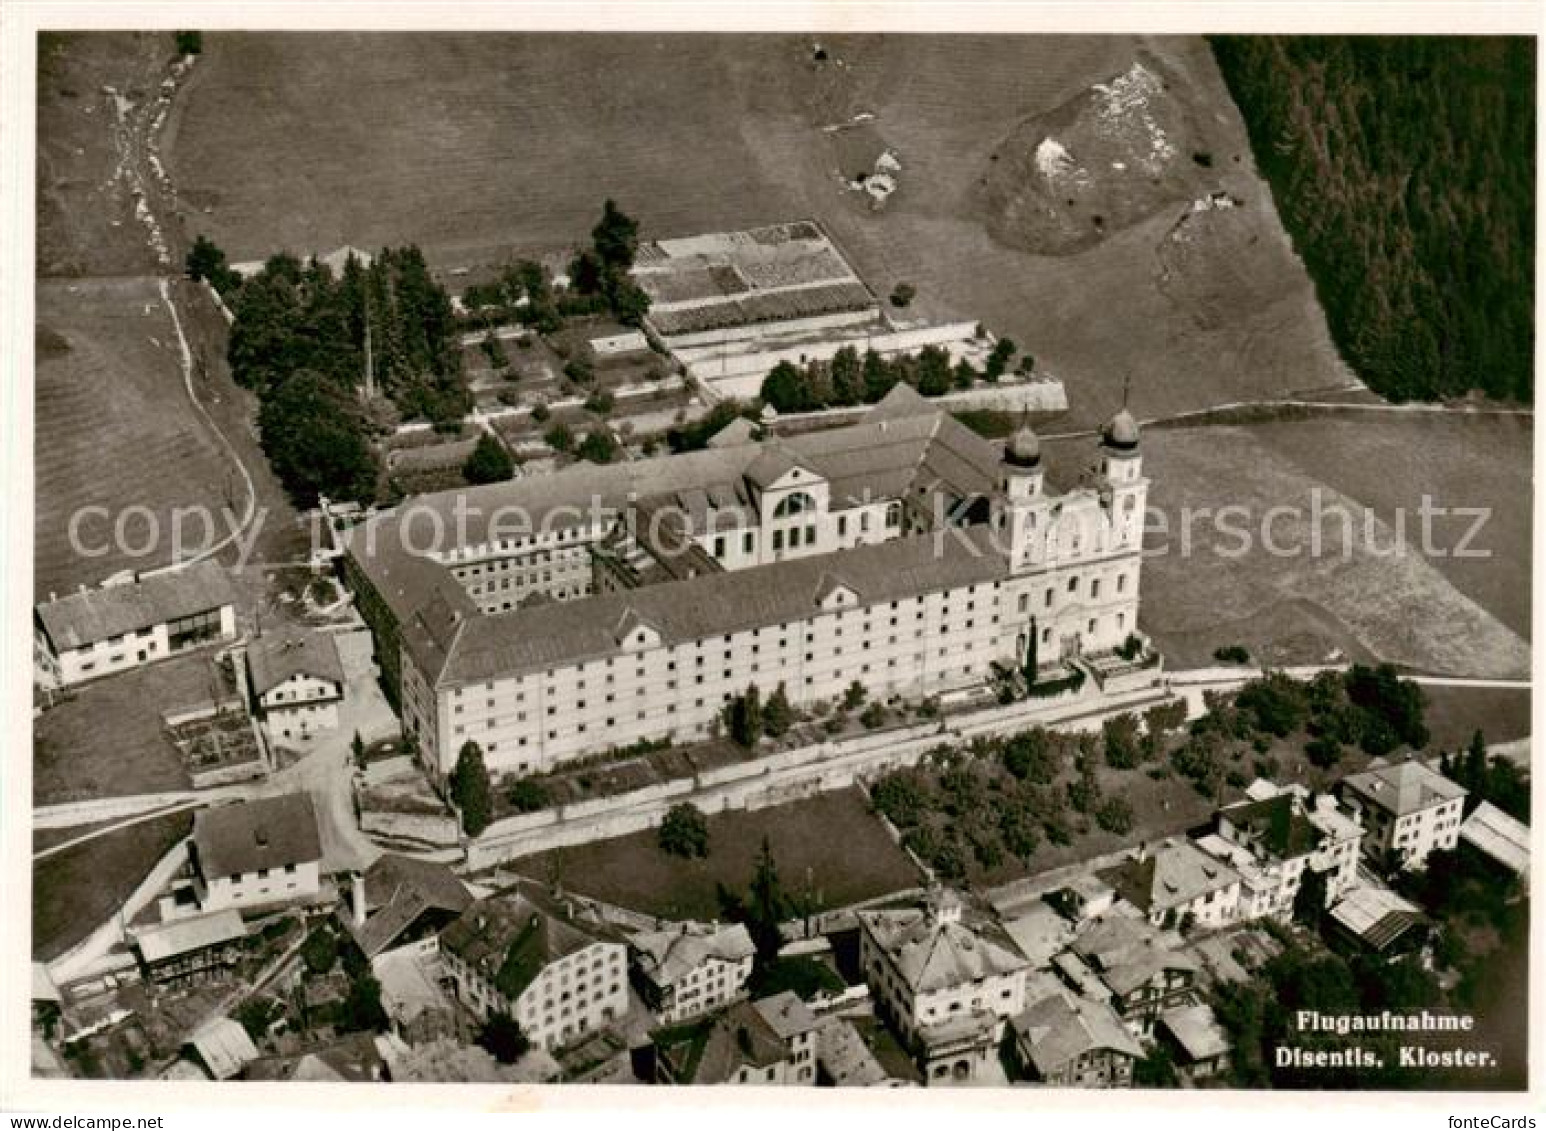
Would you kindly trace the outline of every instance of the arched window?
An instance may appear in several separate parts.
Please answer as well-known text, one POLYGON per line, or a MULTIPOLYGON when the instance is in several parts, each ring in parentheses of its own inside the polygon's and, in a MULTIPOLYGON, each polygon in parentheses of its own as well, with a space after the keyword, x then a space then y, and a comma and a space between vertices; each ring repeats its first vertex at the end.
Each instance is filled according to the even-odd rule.
POLYGON ((809 493, 801 491, 796 491, 787 495, 778 502, 774 511, 774 518, 780 518, 804 513, 815 509, 815 501, 809 493))

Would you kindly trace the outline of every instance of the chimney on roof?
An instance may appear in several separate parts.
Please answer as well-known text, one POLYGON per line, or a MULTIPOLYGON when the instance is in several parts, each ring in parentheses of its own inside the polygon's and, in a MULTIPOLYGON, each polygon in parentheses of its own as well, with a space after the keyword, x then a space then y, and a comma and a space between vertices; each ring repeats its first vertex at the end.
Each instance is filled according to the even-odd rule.
POLYGON ((1148 847, 1146 841, 1140 841, 1135 851, 1134 857, 1135 861, 1142 863, 1147 859, 1148 853, 1148 847))
POLYGON ((266 828, 259 826, 254 831, 254 835, 257 846, 261 848, 267 848, 269 840, 266 828))
POLYGON ((367 915, 365 884, 363 873, 355 872, 352 876, 351 892, 352 896, 353 925, 357 928, 364 926, 367 915))

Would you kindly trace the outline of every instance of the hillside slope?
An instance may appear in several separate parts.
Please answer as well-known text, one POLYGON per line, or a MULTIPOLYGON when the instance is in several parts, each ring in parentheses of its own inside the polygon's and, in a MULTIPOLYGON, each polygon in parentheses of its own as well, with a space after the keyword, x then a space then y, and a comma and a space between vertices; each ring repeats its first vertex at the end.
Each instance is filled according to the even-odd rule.
POLYGON ((208 233, 236 260, 272 253, 417 242, 438 268, 479 267, 513 254, 571 247, 586 234, 602 197, 611 195, 655 237, 808 216, 821 220, 879 294, 911 281, 920 315, 981 320, 1035 356, 1039 367, 1068 381, 1075 422, 1093 422, 1112 409, 1130 375, 1135 409, 1146 414, 1348 381, 1251 159, 1243 128, 1201 39, 1103 36, 862 36, 458 35, 218 34, 205 36, 205 56, 169 127, 166 149, 189 231, 208 233), (998 237, 982 203, 1001 149, 1027 123, 1130 73, 1138 61, 1168 78, 1216 164, 1194 196, 1190 180, 1098 242, 1049 255, 998 237), (1211 228, 1215 214, 1188 219, 1215 189, 1241 202, 1240 212, 1181 256, 1166 250, 1178 224, 1211 228), (895 190, 880 203, 853 185, 886 152, 895 162, 895 190))

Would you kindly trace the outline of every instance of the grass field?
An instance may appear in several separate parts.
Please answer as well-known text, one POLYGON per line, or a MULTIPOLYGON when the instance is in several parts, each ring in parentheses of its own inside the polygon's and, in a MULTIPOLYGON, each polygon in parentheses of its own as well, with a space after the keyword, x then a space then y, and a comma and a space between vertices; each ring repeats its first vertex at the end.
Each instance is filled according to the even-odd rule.
POLYGON ((217 33, 206 36, 203 58, 168 127, 166 155, 190 231, 207 232, 237 260, 271 253, 417 241, 435 264, 480 270, 512 253, 566 248, 585 238, 607 194, 640 220, 643 236, 670 236, 810 216, 822 222, 877 294, 905 280, 918 287, 917 313, 980 319, 1034 353, 1041 367, 1077 385, 1074 418, 1091 422, 1112 409, 1131 374, 1135 408, 1147 415, 1257 393, 1323 386, 1344 380, 1304 272, 1290 256, 1265 188, 1254 173, 1244 131, 1201 40, 1116 37, 822 36, 829 60, 818 66, 807 37, 719 36, 282 35, 217 33), (1243 263, 1266 257, 1270 285, 1212 289, 1163 275, 1159 251, 1184 208, 1168 208, 1077 256, 1035 256, 992 241, 976 195, 997 150, 1025 120, 1052 110, 1129 68, 1140 51, 1162 60, 1207 124, 1220 187, 1242 200, 1245 219, 1165 267, 1201 278, 1233 278, 1243 263), (862 112, 875 115, 864 129, 899 157, 901 186, 879 213, 848 189, 842 136, 822 130, 862 112))
POLYGON ((164 733, 162 714, 177 712, 212 699, 212 670, 208 653, 169 660, 79 686, 72 699, 62 702, 34 721, 33 799, 37 806, 85 799, 190 789, 190 780, 178 752, 164 733))
MULTIPOLYGON (((1247 426, 1149 431, 1143 441, 1153 506, 1164 514, 1170 535, 1148 538, 1142 621, 1177 667, 1207 664, 1218 646, 1242 642, 1257 659, 1273 663, 1320 662, 1337 650, 1352 659, 1379 658, 1431 672, 1506 677, 1528 672, 1529 561, 1531 429, 1511 420, 1359 413, 1355 416, 1247 426), (1425 493, 1449 506, 1492 506, 1494 516, 1474 544, 1492 555, 1475 561, 1422 555, 1417 509, 1425 493), (1247 508, 1228 523, 1254 534, 1245 553, 1237 533, 1216 526, 1217 511, 1228 504, 1247 508), (1397 507, 1408 509, 1407 554, 1393 554, 1397 507), (1260 536, 1264 517, 1276 506, 1296 509, 1273 517, 1270 534, 1283 555, 1271 554, 1260 536), (1345 544, 1338 506, 1352 516, 1353 539, 1345 544), (1321 554, 1313 554, 1316 498, 1320 507, 1321 554), (1194 516, 1189 554, 1181 530, 1188 510, 1194 516)), ((1470 519, 1434 522, 1434 545, 1452 547, 1470 519)), ((1058 444, 1053 459, 1074 457, 1070 442, 1058 444)))
POLYGON ((560 880, 567 889, 661 917, 712 919, 722 914, 716 895, 719 883, 742 894, 752 878, 764 836, 768 837, 785 891, 802 897, 808 892, 817 908, 839 907, 882 894, 917 886, 922 878, 870 811, 861 793, 852 789, 774 808, 710 815, 710 856, 689 862, 660 851, 654 830, 521 858, 513 867, 538 881, 560 880))
POLYGON ((172 847, 191 833, 193 817, 188 811, 136 824, 118 832, 99 837, 40 861, 33 868, 32 925, 32 953, 35 960, 49 961, 68 951, 104 922, 172 847))
MULTIPOLYGON (((146 279, 43 281, 37 295, 36 439, 35 454, 37 511, 34 550, 34 590, 39 598, 100 581, 119 569, 151 569, 171 560, 170 524, 173 508, 199 506, 220 510, 229 466, 193 409, 184 387, 174 329, 153 281, 146 279), (86 516, 79 527, 87 551, 106 543, 109 553, 93 558, 74 552, 70 538, 70 518, 86 505, 104 506, 113 518, 86 516), (148 545, 153 524, 145 511, 127 511, 123 546, 113 537, 113 520, 129 507, 148 508, 161 537, 153 552, 139 558, 129 552, 148 545)), ((190 548, 203 530, 195 521, 187 526, 190 548)), ((245 501, 239 481, 230 486, 238 508, 245 501)))
POLYGON ((1507 742, 1531 735, 1531 696, 1528 690, 1431 687, 1423 688, 1428 701, 1426 721, 1432 735, 1429 746, 1431 750, 1445 749, 1456 750, 1467 744, 1476 730, 1480 729, 1489 743, 1507 742))

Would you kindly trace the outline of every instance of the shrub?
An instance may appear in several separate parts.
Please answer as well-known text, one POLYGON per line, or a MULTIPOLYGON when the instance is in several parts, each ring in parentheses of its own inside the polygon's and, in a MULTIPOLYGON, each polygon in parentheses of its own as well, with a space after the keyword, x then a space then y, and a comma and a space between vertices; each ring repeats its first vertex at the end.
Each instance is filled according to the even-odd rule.
POLYGON ((668 854, 688 859, 706 857, 709 853, 709 831, 705 815, 692 804, 683 802, 673 806, 667 813, 660 827, 658 837, 659 848, 668 854))
POLYGON ((909 282, 899 282, 894 288, 890 295, 890 303, 897 308, 906 308, 916 296, 916 288, 909 282))
POLYGON ((1235 664, 1248 664, 1250 660, 1250 654, 1244 646, 1237 644, 1218 647, 1214 653, 1214 659, 1220 663, 1235 664))
POLYGON ((506 796, 511 807, 518 813, 534 812, 546 808, 550 803, 550 796, 546 788, 539 782, 529 778, 524 778, 515 782, 508 791, 506 796))
POLYGON ((175 45, 177 53, 182 56, 199 55, 202 51, 202 33, 197 30, 180 30, 175 33, 175 45))
POLYGON ((1134 814, 1130 804, 1125 798, 1113 796, 1103 801, 1095 812, 1096 821, 1100 828, 1115 835, 1125 835, 1131 831, 1134 821, 1134 814))
POLYGON ((860 715, 860 723, 868 729, 876 729, 883 725, 886 720, 886 708, 878 701, 870 704, 860 715))

